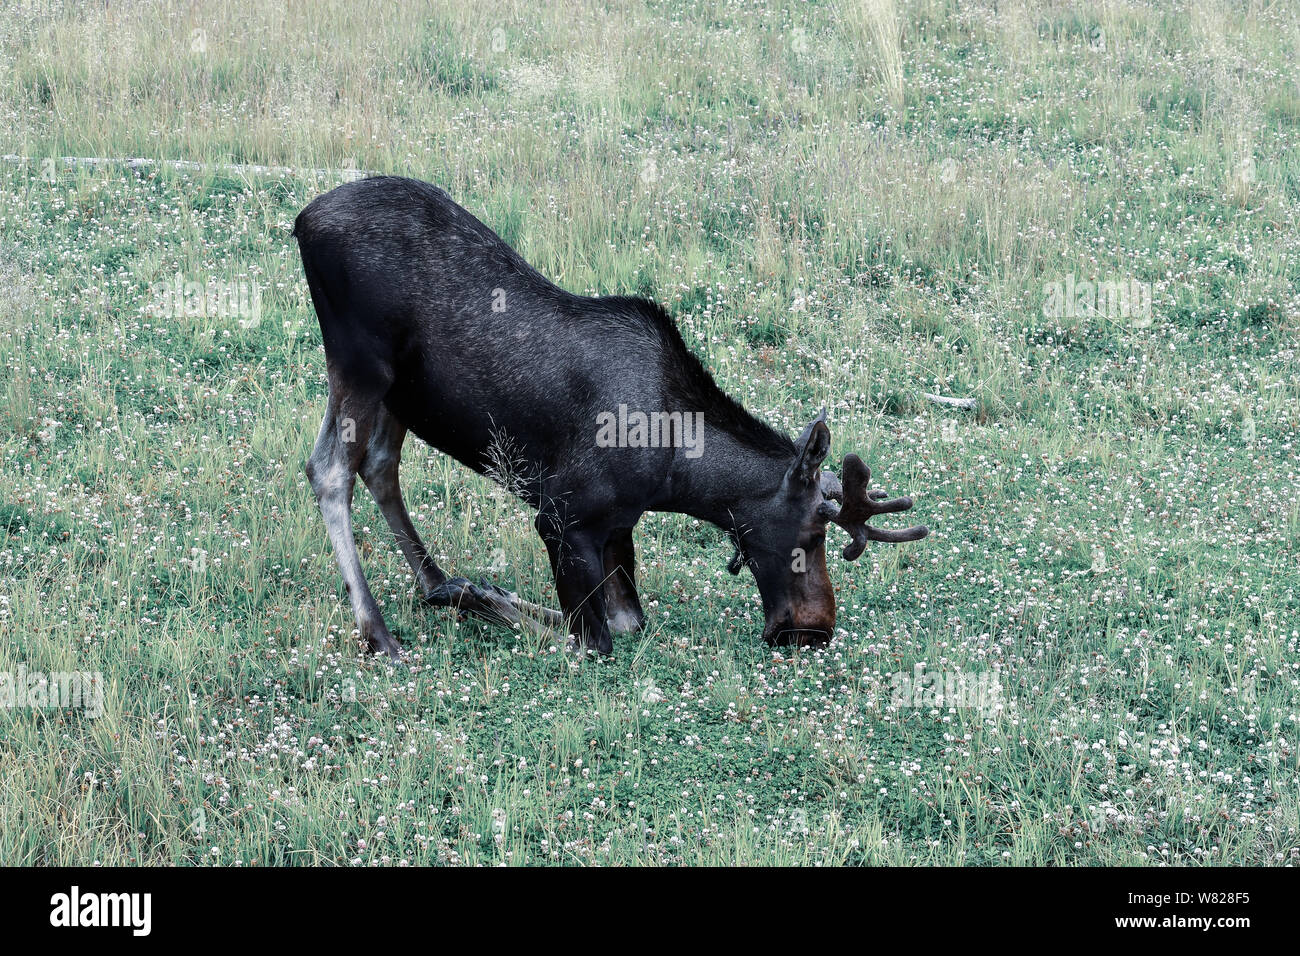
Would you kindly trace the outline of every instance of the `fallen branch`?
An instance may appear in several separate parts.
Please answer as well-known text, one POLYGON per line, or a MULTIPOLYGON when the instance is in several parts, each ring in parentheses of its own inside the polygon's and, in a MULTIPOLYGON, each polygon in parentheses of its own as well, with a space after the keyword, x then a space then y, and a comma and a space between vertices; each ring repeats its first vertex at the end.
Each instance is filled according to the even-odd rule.
POLYGON ((978 406, 978 400, 972 397, 962 398, 947 397, 929 393, 923 393, 924 397, 937 404, 941 405, 969 410, 975 410, 978 406))

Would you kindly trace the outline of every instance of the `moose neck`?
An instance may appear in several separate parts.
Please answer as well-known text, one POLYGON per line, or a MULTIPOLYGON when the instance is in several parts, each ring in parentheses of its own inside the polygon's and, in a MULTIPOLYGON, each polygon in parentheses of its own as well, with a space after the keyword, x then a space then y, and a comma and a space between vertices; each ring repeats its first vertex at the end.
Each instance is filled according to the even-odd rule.
POLYGON ((751 511, 750 504, 775 492, 796 453, 792 440, 752 415, 719 386, 709 371, 684 342, 675 323, 660 306, 646 300, 632 300, 632 311, 657 339, 661 357, 659 373, 664 409, 683 409, 683 426, 689 414, 696 425, 693 444, 675 451, 664 502, 657 507, 694 516, 730 530, 751 511))
MULTIPOLYGON (((776 448, 757 447, 746 437, 731 433, 724 425, 707 431, 701 456, 691 458, 679 453, 673 459, 670 509, 711 523, 725 530, 732 530, 747 512, 749 502, 774 493, 779 486, 791 461, 791 456, 776 448)), ((711 425, 706 416, 706 428, 711 425)))

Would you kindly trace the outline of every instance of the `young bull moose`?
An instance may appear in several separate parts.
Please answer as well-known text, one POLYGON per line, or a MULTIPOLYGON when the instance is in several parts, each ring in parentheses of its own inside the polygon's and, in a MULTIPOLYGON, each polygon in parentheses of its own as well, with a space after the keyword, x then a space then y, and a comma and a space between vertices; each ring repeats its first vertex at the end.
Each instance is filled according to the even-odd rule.
POLYGON ((609 655, 612 633, 636 630, 645 622, 636 587, 632 529, 646 510, 680 512, 713 523, 728 532, 737 548, 728 570, 752 569, 762 598, 766 641, 783 644, 825 643, 832 635, 837 611, 823 551, 827 523, 837 523, 852 536, 843 558, 856 560, 869 540, 899 542, 924 538, 925 526, 885 532, 867 524, 870 516, 911 508, 911 498, 888 499, 868 487, 870 471, 855 454, 844 457, 840 479, 819 469, 831 443, 824 410, 794 441, 753 417, 723 392, 684 343, 671 317, 652 301, 620 296, 590 298, 567 293, 543 277, 492 231, 435 186, 404 178, 378 177, 348 183, 314 200, 297 217, 295 230, 326 353, 329 400, 318 438, 306 466, 362 636, 373 651, 400 654, 362 574, 349 514, 356 474, 362 475, 412 568, 425 601, 501 623, 541 629, 566 625, 581 645, 609 655), (548 550, 562 614, 536 605, 494 585, 447 577, 432 559, 412 524, 399 489, 399 458, 407 430, 480 473, 495 474, 494 448, 510 447, 512 490, 537 510, 536 527, 548 550))

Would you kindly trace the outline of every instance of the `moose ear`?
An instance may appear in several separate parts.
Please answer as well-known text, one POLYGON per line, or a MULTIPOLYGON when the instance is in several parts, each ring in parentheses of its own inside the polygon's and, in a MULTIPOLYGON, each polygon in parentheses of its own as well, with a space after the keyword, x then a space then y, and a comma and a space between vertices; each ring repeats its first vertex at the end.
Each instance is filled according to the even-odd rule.
POLYGON ((821 463, 828 454, 830 446, 830 433, 825 421, 827 409, 823 408, 818 416, 805 428, 796 441, 796 458, 786 473, 785 480, 788 485, 806 485, 816 482, 821 463))

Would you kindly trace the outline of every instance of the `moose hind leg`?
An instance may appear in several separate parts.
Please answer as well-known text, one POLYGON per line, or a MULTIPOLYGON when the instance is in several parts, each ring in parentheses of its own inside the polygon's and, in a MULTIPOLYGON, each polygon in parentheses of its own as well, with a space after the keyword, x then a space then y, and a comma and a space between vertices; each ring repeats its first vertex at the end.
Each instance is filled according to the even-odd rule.
POLYGON ((411 521, 401 493, 399 475, 401 450, 408 429, 385 407, 380 405, 359 471, 414 572, 424 601, 429 605, 451 607, 463 614, 472 614, 490 622, 512 627, 517 624, 539 633, 562 626, 563 617, 560 613, 521 599, 514 593, 483 580, 477 585, 462 577, 449 579, 432 558, 411 521))
POLYGON ((613 531, 604 548, 604 569, 605 573, 604 592, 607 622, 610 630, 616 633, 627 633, 636 631, 643 627, 645 618, 636 588, 635 577, 635 555, 631 528, 613 531))
POLYGON ((372 651, 382 651, 395 660, 400 656, 400 647, 388 630, 362 571, 352 530, 351 506, 357 471, 373 425, 377 403, 346 398, 339 401, 332 388, 329 403, 316 444, 306 466, 306 472, 316 497, 354 613, 360 635, 372 651))
POLYGON ((407 430, 386 407, 381 406, 360 469, 361 475, 412 569, 424 600, 431 601, 436 589, 448 579, 429 554, 411 520, 402 495, 399 480, 399 470, 401 451, 407 430))

